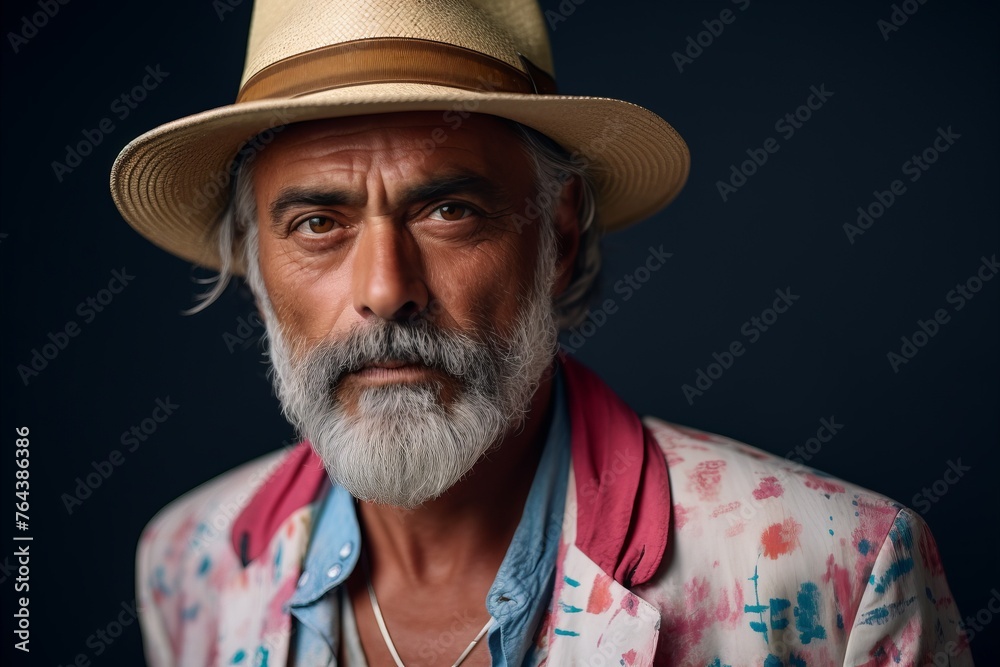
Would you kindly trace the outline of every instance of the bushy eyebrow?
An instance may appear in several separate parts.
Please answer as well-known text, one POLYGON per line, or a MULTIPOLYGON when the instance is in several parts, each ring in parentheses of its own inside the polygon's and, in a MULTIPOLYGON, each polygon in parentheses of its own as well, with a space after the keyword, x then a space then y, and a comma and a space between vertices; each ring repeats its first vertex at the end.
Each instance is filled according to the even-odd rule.
POLYGON ((476 196, 488 205, 498 205, 505 198, 506 192, 504 188, 495 182, 475 172, 464 170, 446 173, 435 177, 425 183, 416 185, 404 190, 402 201, 403 205, 461 194, 476 196))
POLYGON ((346 190, 332 188, 288 187, 281 190, 269 208, 272 224, 279 227, 281 218, 287 211, 302 206, 358 206, 363 205, 363 199, 356 194, 346 190))
MULTIPOLYGON (((488 207, 498 207, 506 198, 506 189, 494 181, 474 171, 459 169, 436 175, 425 182, 413 185, 404 189, 399 202, 400 207, 408 207, 418 203, 450 196, 464 195, 478 198, 488 207)), ((272 224, 280 228, 282 216, 289 210, 302 206, 340 206, 359 207, 364 205, 364 197, 359 193, 335 187, 292 187, 283 188, 269 207, 272 224)))

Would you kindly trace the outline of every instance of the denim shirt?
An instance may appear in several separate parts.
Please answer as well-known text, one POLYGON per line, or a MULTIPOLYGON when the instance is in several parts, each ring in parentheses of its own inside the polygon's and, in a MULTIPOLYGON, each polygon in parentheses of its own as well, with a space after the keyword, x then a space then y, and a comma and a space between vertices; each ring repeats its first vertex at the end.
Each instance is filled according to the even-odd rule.
MULTIPOLYGON (((496 622, 486 638, 493 666, 515 667, 523 664, 532 651, 532 639, 551 598, 555 564, 561 532, 571 458, 569 417, 561 369, 554 377, 552 418, 541 458, 530 489, 520 521, 485 602, 486 609, 496 622)), ((287 604, 293 619, 294 662, 298 665, 335 665, 341 640, 342 619, 338 589, 348 578, 358 563, 361 537, 354 500, 340 485, 331 485, 321 503, 302 572, 295 591, 287 604)), ((452 645, 456 659, 465 645, 460 641, 452 645)))

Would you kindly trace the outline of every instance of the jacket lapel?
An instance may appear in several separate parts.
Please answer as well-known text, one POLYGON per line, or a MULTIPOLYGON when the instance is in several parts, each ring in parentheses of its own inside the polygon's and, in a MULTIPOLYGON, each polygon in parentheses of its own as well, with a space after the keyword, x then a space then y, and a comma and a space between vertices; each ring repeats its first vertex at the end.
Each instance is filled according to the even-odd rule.
POLYGON ((574 475, 571 469, 563 526, 567 527, 561 544, 549 620, 546 629, 547 663, 555 665, 598 664, 637 666, 652 665, 658 638, 661 618, 659 610, 623 586, 577 547, 575 532, 577 507, 574 475), (603 658, 594 663, 595 654, 603 658))
POLYGON ((327 473, 308 441, 303 441, 293 449, 235 518, 230 533, 230 547, 243 566, 226 582, 221 595, 216 664, 225 665, 245 663, 254 667, 284 667, 287 663, 292 619, 285 604, 294 593, 308 546, 314 514, 327 473))
POLYGON ((567 382, 573 458, 568 485, 562 536, 548 620, 541 632, 543 650, 537 654, 549 664, 595 664, 604 664, 637 666, 653 664, 662 618, 658 609, 628 589, 649 581, 660 568, 666 553, 671 504, 666 460, 656 441, 637 415, 603 381, 572 358, 561 358, 567 382))
POLYGON ((274 533, 271 539, 249 564, 233 576, 222 591, 221 599, 216 665, 229 665, 243 663, 234 659, 242 655, 248 665, 255 667, 285 667, 288 657, 292 617, 286 607, 286 602, 293 594, 300 574, 309 539, 315 503, 311 503, 289 514, 274 533))
POLYGON ((671 505, 668 472, 664 455, 656 441, 635 412, 596 375, 570 357, 563 358, 570 414, 573 467, 578 492, 574 495, 580 511, 576 525, 575 545, 614 580, 626 587, 637 586, 650 580, 659 568, 666 552, 671 505))

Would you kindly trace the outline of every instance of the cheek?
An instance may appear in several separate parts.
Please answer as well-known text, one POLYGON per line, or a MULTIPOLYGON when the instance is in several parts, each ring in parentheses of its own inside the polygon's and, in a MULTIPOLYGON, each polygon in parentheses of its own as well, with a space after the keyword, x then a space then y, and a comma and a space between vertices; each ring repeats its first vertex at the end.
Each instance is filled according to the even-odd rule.
POLYGON ((507 235, 503 238, 479 245, 467 253, 446 252, 425 254, 429 285, 433 298, 430 308, 438 323, 442 326, 471 327, 488 330, 495 328, 505 331, 520 312, 522 302, 529 294, 534 272, 534 252, 516 235, 507 235), (444 320, 442 311, 446 311, 450 322, 444 320))
POLYGON ((328 337, 331 331, 336 330, 346 310, 350 308, 349 277, 343 267, 336 269, 315 266, 274 241, 261 243, 262 276, 279 323, 290 336, 308 341, 316 341, 328 337))

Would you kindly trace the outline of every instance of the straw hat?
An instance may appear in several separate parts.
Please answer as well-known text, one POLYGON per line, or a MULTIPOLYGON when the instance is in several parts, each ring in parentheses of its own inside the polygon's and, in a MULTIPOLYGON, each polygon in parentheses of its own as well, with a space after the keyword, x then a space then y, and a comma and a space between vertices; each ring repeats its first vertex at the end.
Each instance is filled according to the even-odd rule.
POLYGON ((170 122, 140 136, 122 150, 111 171, 111 192, 121 214, 136 230, 163 249, 199 265, 218 269, 220 264, 211 229, 228 203, 234 161, 242 151, 256 150, 290 122, 412 110, 442 110, 442 128, 469 111, 512 119, 546 134, 595 170, 599 221, 606 230, 618 229, 655 213, 676 197, 687 177, 690 159, 686 144, 667 122, 644 108, 617 99, 556 95, 551 53, 542 12, 534 0, 257 0, 253 12, 241 89, 235 103, 170 122), (264 131, 256 146, 246 143, 264 131))

